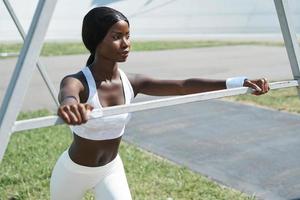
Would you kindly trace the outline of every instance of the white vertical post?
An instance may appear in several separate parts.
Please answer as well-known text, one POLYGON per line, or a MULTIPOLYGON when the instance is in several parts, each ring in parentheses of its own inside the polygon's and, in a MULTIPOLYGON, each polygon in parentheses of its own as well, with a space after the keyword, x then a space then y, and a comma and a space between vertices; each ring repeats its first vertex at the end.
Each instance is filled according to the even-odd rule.
POLYGON ((14 123, 20 110, 34 70, 34 67, 38 59, 42 46, 47 29, 56 4, 57 0, 39 0, 36 10, 34 15, 27 35, 17 63, 6 92, 1 106, 0 113, 0 162, 3 157, 8 144, 14 123))
MULTIPOLYGON (((274 0, 275 5, 279 21, 285 44, 288 55, 289 60, 294 78, 296 81, 297 79, 300 83, 300 52, 295 29, 292 22, 291 15, 288 5, 288 0, 274 0)), ((300 98, 300 87, 298 87, 298 92, 300 98)))
MULTIPOLYGON (((52 97, 52 98, 58 107, 59 105, 59 103, 57 99, 58 94, 48 75, 44 66, 43 66, 38 60, 36 64, 41 75, 49 90, 52 97)), ((8 0, 3 0, 4 3, 8 11, 16 26, 23 40, 25 40, 26 35, 24 30, 21 25, 11 5, 8 0)))

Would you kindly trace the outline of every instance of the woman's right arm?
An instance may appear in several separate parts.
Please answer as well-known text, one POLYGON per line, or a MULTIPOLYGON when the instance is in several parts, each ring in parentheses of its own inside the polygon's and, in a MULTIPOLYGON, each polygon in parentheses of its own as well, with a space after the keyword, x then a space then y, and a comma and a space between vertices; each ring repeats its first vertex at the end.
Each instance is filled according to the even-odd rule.
POLYGON ((88 104, 84 103, 80 103, 80 99, 79 95, 82 90, 84 89, 83 85, 78 79, 71 76, 66 76, 61 82, 60 89, 58 97, 58 99, 60 103, 57 113, 67 124, 72 125, 78 125, 84 123, 86 123, 88 119, 87 115, 89 111, 90 111, 94 108, 88 104))

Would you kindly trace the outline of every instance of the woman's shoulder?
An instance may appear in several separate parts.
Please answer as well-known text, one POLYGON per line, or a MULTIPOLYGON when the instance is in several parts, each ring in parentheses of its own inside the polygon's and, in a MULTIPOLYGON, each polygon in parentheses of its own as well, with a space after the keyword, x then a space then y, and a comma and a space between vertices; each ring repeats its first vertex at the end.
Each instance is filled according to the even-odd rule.
POLYGON ((128 73, 126 74, 128 79, 130 83, 134 94, 132 95, 136 96, 137 95, 141 84, 142 84, 143 80, 144 80, 148 77, 142 74, 130 73, 128 73))
POLYGON ((81 81, 85 79, 84 75, 82 71, 79 71, 79 72, 71 74, 68 74, 63 77, 61 81, 61 82, 73 80, 77 80, 81 81))
POLYGON ((73 84, 81 87, 86 85, 86 80, 84 75, 82 71, 79 71, 79 72, 71 74, 68 74, 63 77, 61 81, 61 86, 67 84, 73 84))
POLYGON ((83 72, 81 71, 78 72, 73 74, 69 74, 62 78, 60 85, 60 88, 72 89, 78 91, 79 91, 80 101, 82 102, 86 102, 89 92, 87 81, 83 72))
POLYGON ((147 80, 152 79, 148 76, 143 74, 129 73, 128 72, 127 76, 132 85, 137 86, 144 82, 146 81, 144 80, 147 80))

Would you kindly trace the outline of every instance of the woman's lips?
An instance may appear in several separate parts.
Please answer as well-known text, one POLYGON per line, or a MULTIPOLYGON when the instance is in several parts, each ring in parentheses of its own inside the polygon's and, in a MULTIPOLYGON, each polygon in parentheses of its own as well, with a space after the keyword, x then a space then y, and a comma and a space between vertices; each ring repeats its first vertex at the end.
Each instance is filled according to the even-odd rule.
POLYGON ((129 53, 129 51, 125 51, 121 52, 122 57, 127 57, 129 53))

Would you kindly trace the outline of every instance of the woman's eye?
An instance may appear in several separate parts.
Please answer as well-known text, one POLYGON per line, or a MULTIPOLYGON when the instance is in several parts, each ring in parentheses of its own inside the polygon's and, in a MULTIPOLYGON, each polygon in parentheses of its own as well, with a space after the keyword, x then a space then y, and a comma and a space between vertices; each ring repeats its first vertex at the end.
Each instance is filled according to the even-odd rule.
POLYGON ((112 37, 114 38, 112 39, 117 40, 121 38, 117 35, 112 37))

